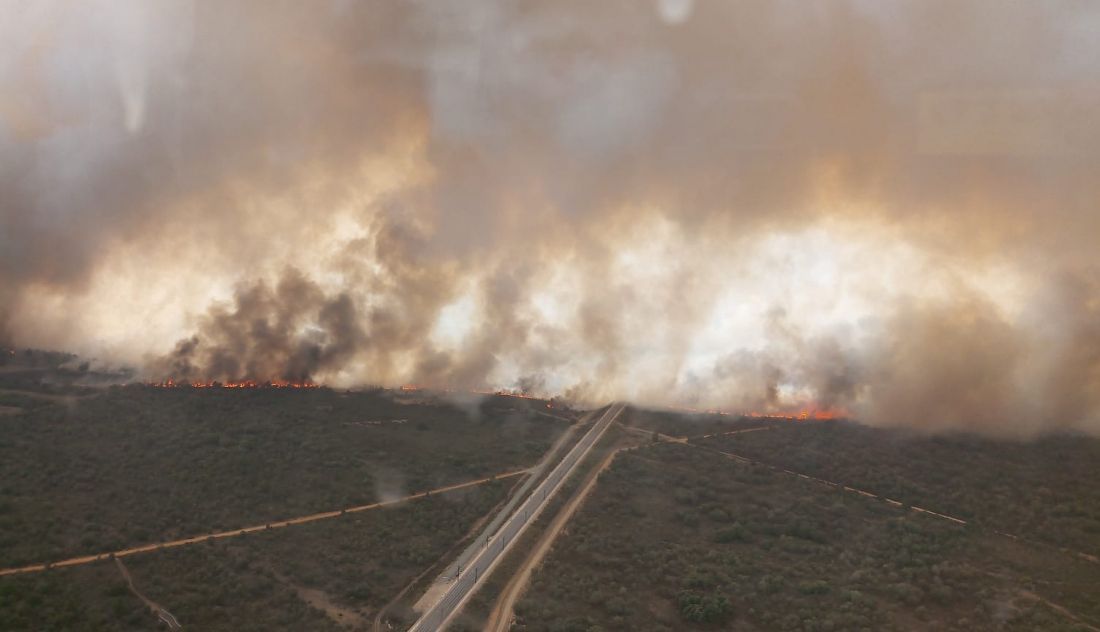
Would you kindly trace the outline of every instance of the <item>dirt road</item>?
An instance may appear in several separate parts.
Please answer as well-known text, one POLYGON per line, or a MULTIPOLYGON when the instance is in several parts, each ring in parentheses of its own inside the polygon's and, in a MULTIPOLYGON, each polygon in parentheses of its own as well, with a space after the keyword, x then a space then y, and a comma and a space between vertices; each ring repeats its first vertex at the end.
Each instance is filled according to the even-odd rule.
MULTIPOLYGON (((905 504, 900 501, 865 490, 834 482, 784 468, 706 446, 696 443, 687 443, 686 445, 718 454, 735 461, 762 466, 772 470, 818 483, 827 486, 881 501, 898 508, 905 508, 905 504)), ((1096 556, 1082 552, 1025 539, 1017 535, 994 529, 989 529, 992 533, 1033 546, 1053 550, 1096 564, 1100 564, 1100 559, 1096 556)), ((908 509, 913 512, 920 513, 957 524, 963 526, 970 524, 967 520, 914 505, 909 505, 908 509)))
POLYGON ((499 530, 477 555, 456 576, 450 586, 410 629, 414 632, 435 632, 446 627, 452 616, 461 609, 474 591, 478 588, 520 537, 533 520, 537 520, 539 515, 595 444, 626 407, 623 403, 615 403, 608 407, 599 419, 505 522, 499 530))
POLYGON ((0 569, 0 576, 38 572, 50 569, 87 564, 100 560, 131 555, 204 542, 209 540, 233 537, 255 532, 298 525, 321 520, 335 518, 348 513, 353 513, 395 505, 414 500, 487 483, 491 481, 518 476, 529 472, 525 469, 447 486, 406 496, 401 498, 325 512, 227 531, 205 534, 182 539, 145 545, 116 551, 83 556, 60 561, 5 569, 0 569))
POLYGON ((540 565, 560 533, 594 488, 599 476, 612 462, 621 449, 610 451, 593 471, 589 473, 581 487, 555 517, 524 562, 502 592, 489 616, 485 630, 493 632, 507 632, 511 626, 515 604, 522 595, 528 584, 533 570, 540 565))
POLYGON ((170 630, 175 630, 182 629, 182 627, 173 615, 158 604, 148 598, 137 589, 131 576, 127 568, 119 557, 114 559, 117 567, 127 584, 131 592, 136 596, 156 615, 158 619, 166 624, 170 630))

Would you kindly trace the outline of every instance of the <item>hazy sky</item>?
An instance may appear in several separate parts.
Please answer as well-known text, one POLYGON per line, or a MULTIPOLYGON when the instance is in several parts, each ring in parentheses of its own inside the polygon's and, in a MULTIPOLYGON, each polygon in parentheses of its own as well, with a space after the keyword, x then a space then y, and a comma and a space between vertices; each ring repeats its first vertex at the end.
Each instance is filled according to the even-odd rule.
POLYGON ((520 388, 593 400, 625 398, 645 403, 781 411, 813 406, 844 408, 866 422, 1025 435, 1062 427, 1100 432, 1100 5, 1095 2, 976 0, 482 2, 0 0, 0 336, 13 344, 68 349, 108 362, 137 364, 151 377, 244 378, 306 377, 337 385, 421 383, 459 388, 520 388))

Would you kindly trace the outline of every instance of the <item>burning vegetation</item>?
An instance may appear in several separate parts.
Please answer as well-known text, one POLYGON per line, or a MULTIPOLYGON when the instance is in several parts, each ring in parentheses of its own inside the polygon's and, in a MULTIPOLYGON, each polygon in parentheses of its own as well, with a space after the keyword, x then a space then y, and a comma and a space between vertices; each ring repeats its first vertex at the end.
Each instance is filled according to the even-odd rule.
POLYGON ((850 413, 844 409, 827 407, 807 406, 793 410, 765 412, 755 411, 743 412, 733 411, 733 412, 720 409, 674 408, 668 410, 687 413, 739 417, 753 419, 765 419, 795 421, 821 421, 847 419, 851 418, 850 413))
POLYGON ((849 416, 847 412, 840 409, 820 408, 804 408, 796 412, 772 413, 753 412, 745 413, 743 416, 751 418, 774 419, 779 419, 797 421, 822 421, 848 418, 849 416))
POLYGON ((242 3, 202 3, 202 11, 169 9, 193 3, 156 3, 132 12, 116 2, 89 22, 53 2, 13 14, 3 58, 20 72, 0 72, 2 95, 48 95, 0 112, 0 129, 15 130, 0 173, 0 346, 74 348, 157 379, 318 381, 343 386, 410 383, 519 387, 533 376, 551 386, 530 391, 592 401, 643 397, 660 407, 682 402, 798 419, 835 415, 768 396, 771 388, 848 411, 866 423, 1026 437, 1065 430, 1100 433, 1100 259, 1094 241, 1100 229, 1095 72, 1099 39, 1082 35, 1081 3, 996 3, 997 38, 985 10, 943 0, 905 3, 890 12, 838 0, 820 11, 790 12, 783 3, 700 2, 691 16, 672 25, 633 3, 533 3, 529 10, 482 2, 480 13, 443 11, 433 3, 283 3, 252 12, 242 3), (274 42, 300 48, 293 69, 267 53, 274 42), (88 41, 113 43, 85 60, 88 41), (927 33, 936 32, 936 55, 928 55, 927 33), (80 58, 79 72, 53 72, 80 58))
POLYGON ((177 381, 170 379, 157 382, 149 382, 145 385, 155 388, 222 388, 245 389, 310 389, 319 388, 321 386, 310 381, 291 381, 276 379, 261 382, 250 380, 232 381, 203 381, 199 380, 193 381, 185 380, 177 381))
POLYGON ((406 392, 431 391, 445 393, 466 393, 480 395, 509 397, 534 400, 543 400, 548 398, 520 391, 505 389, 492 390, 476 389, 465 389, 439 388, 408 384, 400 386, 400 390, 406 392))

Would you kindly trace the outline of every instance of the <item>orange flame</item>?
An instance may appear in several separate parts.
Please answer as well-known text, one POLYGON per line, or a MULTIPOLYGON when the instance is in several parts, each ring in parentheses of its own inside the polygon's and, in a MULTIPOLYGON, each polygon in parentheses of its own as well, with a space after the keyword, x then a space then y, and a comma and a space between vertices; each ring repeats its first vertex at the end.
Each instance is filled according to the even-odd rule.
POLYGON ((146 385, 156 388, 244 388, 252 389, 265 388, 283 389, 288 388, 320 388, 317 384, 307 381, 291 381, 280 379, 275 379, 264 382, 259 382, 248 380, 222 382, 218 381, 190 381, 186 380, 177 382, 171 379, 158 382, 151 382, 146 385))
POLYGON ((503 390, 494 390, 460 389, 430 386, 423 386, 410 384, 406 384, 399 387, 400 390, 405 392, 428 391, 442 393, 464 393, 505 397, 534 400, 544 400, 548 397, 533 395, 517 391, 503 390))
POLYGON ((848 418, 847 412, 840 409, 824 408, 803 408, 797 412, 785 413, 771 413, 749 412, 742 415, 751 418, 778 419, 792 421, 821 421, 848 418))
POLYGON ((666 410, 696 414, 742 417, 756 419, 769 419, 791 421, 820 421, 840 419, 845 419, 850 416, 845 410, 837 408, 819 408, 815 406, 800 409, 796 411, 786 412, 765 412, 751 411, 747 412, 727 411, 715 408, 703 409, 689 407, 675 408, 667 408, 666 410))

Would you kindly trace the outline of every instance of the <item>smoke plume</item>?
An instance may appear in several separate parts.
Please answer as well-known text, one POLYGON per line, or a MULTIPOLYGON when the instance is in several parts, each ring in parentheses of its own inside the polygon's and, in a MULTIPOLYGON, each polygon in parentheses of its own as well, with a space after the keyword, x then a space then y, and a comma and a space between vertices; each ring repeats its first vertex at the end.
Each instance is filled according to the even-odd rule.
POLYGON ((785 412, 811 406, 846 410, 867 423, 1024 436, 1066 428, 1100 433, 1100 121, 1100 7, 1080 2, 1007 3, 991 0, 652 1, 392 2, 207 0, 0 2, 0 343, 62 348, 107 360, 140 364, 150 379, 308 379, 342 386, 414 383, 460 389, 508 388, 594 400, 625 398, 648 404, 785 412))

